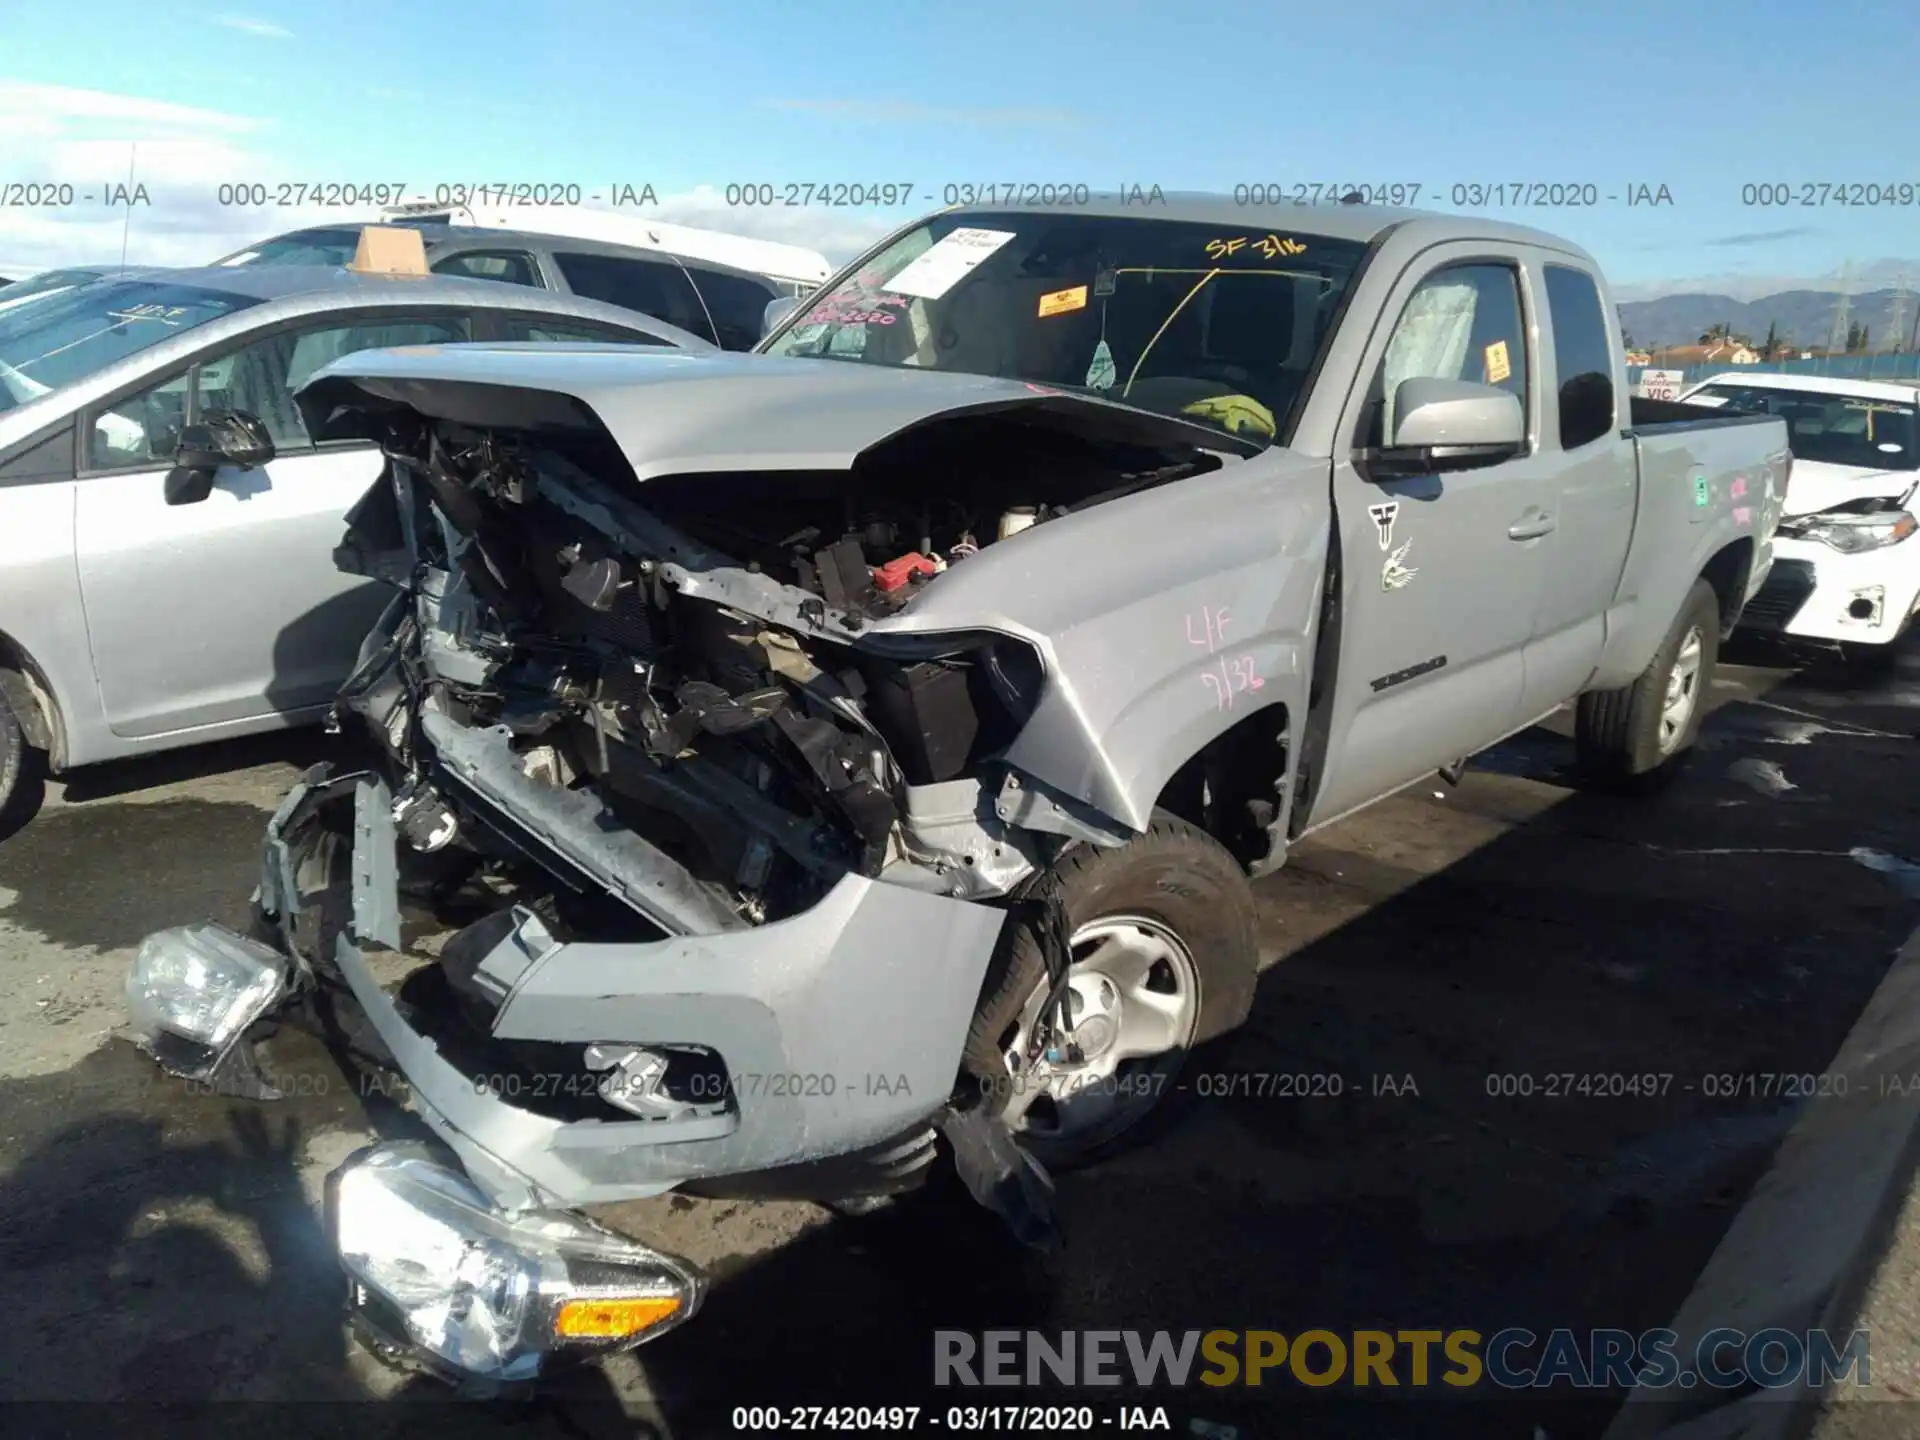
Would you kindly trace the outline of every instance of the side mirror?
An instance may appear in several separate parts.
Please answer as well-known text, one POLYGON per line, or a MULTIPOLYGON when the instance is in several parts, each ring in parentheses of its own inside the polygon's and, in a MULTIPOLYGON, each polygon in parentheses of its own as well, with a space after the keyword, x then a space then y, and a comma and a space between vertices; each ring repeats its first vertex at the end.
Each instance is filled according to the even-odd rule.
POLYGON ((763 311, 761 330, 761 338, 765 338, 802 303, 798 297, 785 296, 776 298, 768 302, 763 311))
POLYGON ((1526 449, 1526 418, 1519 398, 1498 387, 1471 382, 1421 377, 1402 381, 1395 393, 1395 425, 1386 445, 1366 458, 1376 473, 1386 477, 1418 475, 1473 468, 1520 456, 1526 449))
POLYGON ((258 417, 239 411, 212 411, 204 421, 183 428, 174 458, 175 464, 164 483, 164 498, 169 506, 203 502, 211 493, 216 472, 226 466, 249 470, 270 463, 275 457, 275 447, 266 426, 258 417))

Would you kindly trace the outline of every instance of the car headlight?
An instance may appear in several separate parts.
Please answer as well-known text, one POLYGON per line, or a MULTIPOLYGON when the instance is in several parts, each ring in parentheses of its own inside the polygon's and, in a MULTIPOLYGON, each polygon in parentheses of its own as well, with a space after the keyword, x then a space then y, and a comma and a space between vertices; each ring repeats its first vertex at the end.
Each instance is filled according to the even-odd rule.
POLYGON ((1845 553, 1856 553, 1885 547, 1899 542, 1914 534, 1920 526, 1913 514, 1903 510, 1859 514, 1828 512, 1781 523, 1778 531, 1789 538, 1815 540, 1845 553))
POLYGON ((287 986, 287 962, 276 950, 216 924, 208 923, 162 930, 146 937, 137 951, 127 978, 126 998, 132 1027, 139 1042, 173 1072, 192 1079, 208 1079, 240 1035, 278 1001, 287 986))
POLYGON ((665 1332, 693 1315, 702 1296, 699 1278, 685 1263, 617 1236, 569 1213, 538 1212, 510 1215, 497 1211, 463 1174, 435 1161, 424 1145, 386 1145, 362 1152, 329 1179, 328 1219, 336 1250, 352 1283, 359 1316, 383 1339, 410 1346, 436 1368, 485 1381, 512 1383, 534 1379, 546 1358, 561 1351, 600 1353, 627 1348, 665 1332))

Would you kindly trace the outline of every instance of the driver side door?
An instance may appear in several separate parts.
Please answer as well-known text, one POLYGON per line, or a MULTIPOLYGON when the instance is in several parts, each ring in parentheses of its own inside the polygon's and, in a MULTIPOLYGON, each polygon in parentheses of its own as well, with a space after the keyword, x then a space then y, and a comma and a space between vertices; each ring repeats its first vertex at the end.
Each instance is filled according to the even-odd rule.
POLYGON ((1552 474, 1540 454, 1536 332, 1527 276, 1514 256, 1489 256, 1483 246, 1452 245, 1430 251, 1396 282, 1366 353, 1342 425, 1352 447, 1333 462, 1333 486, 1342 562, 1338 652, 1325 771, 1313 794, 1309 826, 1323 825, 1500 740, 1522 722, 1523 658, 1544 573, 1541 536, 1551 528, 1552 474), (1392 434, 1397 385, 1417 377, 1492 385, 1517 396, 1526 419, 1526 453, 1516 458, 1390 480, 1370 470, 1366 456, 1392 434))
POLYGON ((330 703, 387 596, 385 586, 338 571, 332 559, 348 510, 380 475, 383 457, 371 444, 314 445, 293 402, 293 391, 322 365, 352 351, 394 345, 444 343, 472 338, 466 315, 332 315, 258 335, 84 417, 80 432, 75 525, 78 571, 98 687, 107 724, 117 736, 139 738, 210 727, 253 728, 278 716, 290 722, 315 716, 330 703), (205 500, 170 506, 163 489, 182 425, 221 408, 258 415, 275 442, 275 459, 255 469, 221 468, 205 500))

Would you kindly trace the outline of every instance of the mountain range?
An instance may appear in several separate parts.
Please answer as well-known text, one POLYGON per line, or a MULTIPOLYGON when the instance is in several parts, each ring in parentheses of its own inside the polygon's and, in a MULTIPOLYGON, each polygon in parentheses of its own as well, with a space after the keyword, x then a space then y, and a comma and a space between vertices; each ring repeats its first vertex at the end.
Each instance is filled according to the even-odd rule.
MULTIPOLYGON (((1824 346, 1828 340, 1840 296, 1838 291, 1795 289, 1744 301, 1718 294, 1682 293, 1644 300, 1621 302, 1618 307, 1623 327, 1634 345, 1642 348, 1695 344, 1712 326, 1721 325, 1757 343, 1764 340, 1771 324, 1780 340, 1807 346, 1824 346)), ((1896 289, 1888 288, 1853 294, 1849 306, 1848 322, 1866 325, 1872 349, 1884 349, 1891 343, 1896 289)), ((1899 346, 1905 351, 1913 348, 1915 322, 1920 316, 1920 296, 1910 291, 1906 296, 1899 346)))

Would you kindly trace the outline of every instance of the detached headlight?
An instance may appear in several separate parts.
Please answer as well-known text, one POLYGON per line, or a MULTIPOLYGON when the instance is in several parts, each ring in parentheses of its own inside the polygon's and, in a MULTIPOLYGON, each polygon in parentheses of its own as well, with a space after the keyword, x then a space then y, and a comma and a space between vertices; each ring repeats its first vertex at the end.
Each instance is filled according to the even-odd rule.
POLYGON ((606 1353, 653 1338, 692 1316, 701 1298, 700 1280, 686 1264, 563 1213, 503 1214, 459 1172, 435 1161, 422 1145, 391 1145, 363 1152, 329 1180, 329 1221, 338 1255, 353 1284, 356 1310, 383 1339, 410 1346, 438 1368, 496 1383, 532 1380, 547 1357, 559 1351, 606 1353))
POLYGON ((240 1035, 278 1001, 286 987, 287 961, 274 949, 218 925, 209 923, 159 931, 147 937, 138 949, 127 979, 127 1004, 133 1028, 141 1044, 173 1072, 190 1079, 208 1079, 240 1035))
POLYGON ((1782 523, 1778 532, 1791 538, 1819 541, 1843 553, 1856 553, 1885 547, 1899 542, 1914 534, 1920 526, 1914 515, 1903 509, 1864 514, 1826 512, 1782 523))

